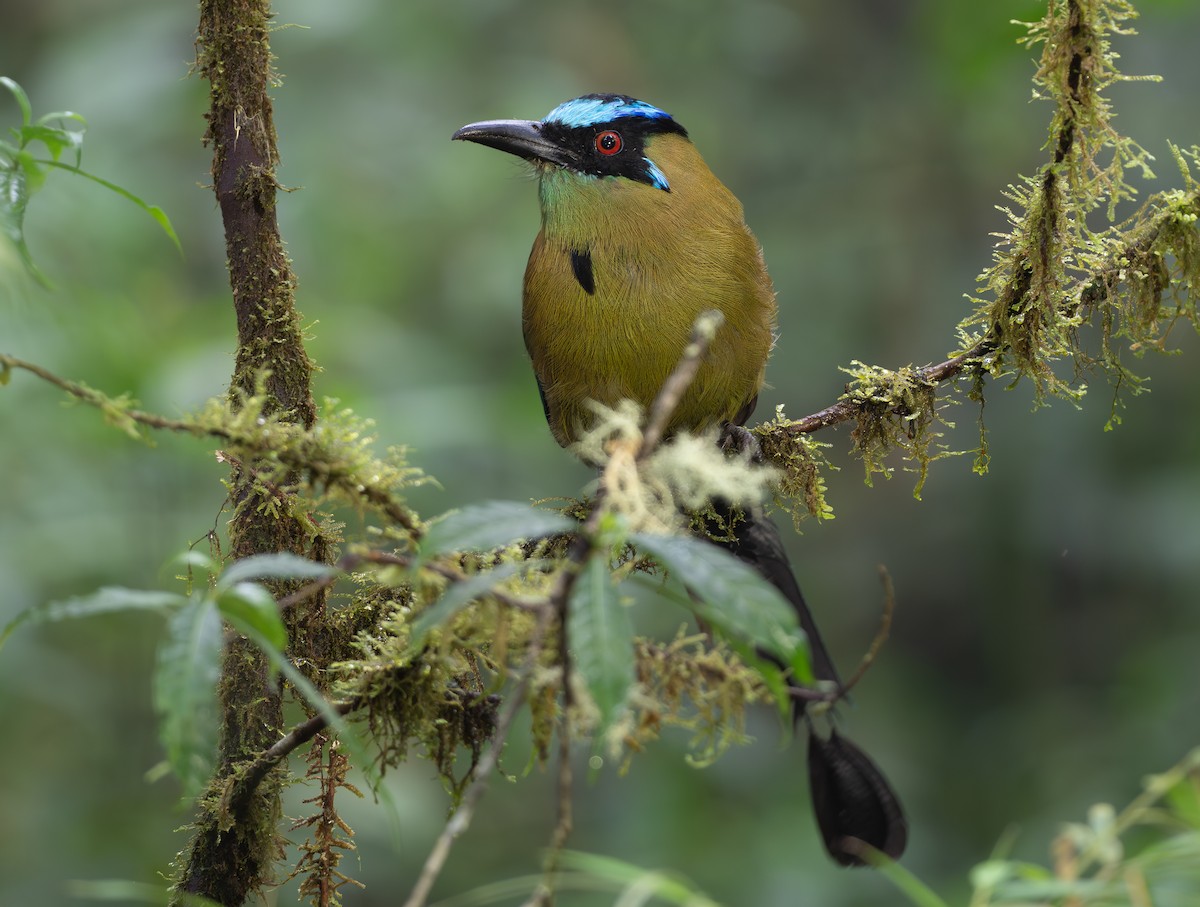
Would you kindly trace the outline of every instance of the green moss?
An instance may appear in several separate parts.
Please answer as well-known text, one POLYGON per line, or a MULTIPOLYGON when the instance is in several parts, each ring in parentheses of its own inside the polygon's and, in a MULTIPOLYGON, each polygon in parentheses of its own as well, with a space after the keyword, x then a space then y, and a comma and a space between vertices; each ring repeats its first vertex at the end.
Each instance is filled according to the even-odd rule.
POLYGON ((1152 195, 1133 218, 1118 225, 1111 224, 1118 205, 1137 196, 1130 176, 1151 177, 1149 153, 1115 130, 1106 90, 1132 78, 1118 71, 1111 38, 1132 33, 1129 22, 1136 14, 1127 0, 1052 0, 1043 20, 1028 24, 1024 44, 1042 49, 1035 80, 1035 97, 1053 103, 1046 146, 1048 161, 1035 175, 1021 178, 1006 190, 1008 230, 999 236, 992 264, 979 277, 973 312, 957 327, 958 347, 947 362, 923 368, 889 369, 855 362, 845 369, 854 379, 836 405, 796 423, 778 419, 757 429, 767 457, 785 472, 780 495, 794 503, 793 512, 817 513, 826 507, 817 473, 823 466, 804 439, 806 433, 846 420, 854 421, 854 451, 864 462, 868 483, 875 474, 891 475, 886 459, 895 449, 912 464, 918 497, 933 460, 955 453, 941 444, 939 384, 948 379, 966 379, 954 389, 979 405, 980 441, 973 468, 986 472, 989 454, 982 416, 987 377, 1007 379, 1009 388, 1027 378, 1038 406, 1056 398, 1077 405, 1088 389, 1088 378, 1099 371, 1112 387, 1112 414, 1107 427, 1117 425, 1125 397, 1141 392, 1144 383, 1125 360, 1149 350, 1165 350, 1169 333, 1181 319, 1197 324, 1196 301, 1200 293, 1200 236, 1196 229, 1200 189, 1191 173, 1198 153, 1173 149, 1186 189, 1152 195), (1091 222, 1101 213, 1107 216, 1099 227, 1091 222), (1097 332, 1098 343, 1086 338, 1087 331, 1097 332))
POLYGON ((830 446, 807 435, 790 435, 787 430, 794 424, 785 416, 783 405, 778 405, 773 420, 755 429, 755 434, 760 444, 764 458, 780 471, 775 499, 777 504, 790 513, 797 531, 806 515, 820 519, 834 519, 834 511, 825 498, 826 486, 821 472, 825 469, 837 469, 827 459, 825 452, 830 446))
POLYGON ((636 642, 637 674, 640 692, 625 722, 615 729, 612 739, 624 747, 628 758, 658 738, 664 726, 681 728, 691 733, 689 761, 698 766, 710 765, 731 746, 749 742, 745 732, 745 711, 751 704, 773 700, 758 673, 744 664, 722 644, 714 644, 704 635, 690 634, 682 627, 673 641, 663 644, 641 639, 636 642))

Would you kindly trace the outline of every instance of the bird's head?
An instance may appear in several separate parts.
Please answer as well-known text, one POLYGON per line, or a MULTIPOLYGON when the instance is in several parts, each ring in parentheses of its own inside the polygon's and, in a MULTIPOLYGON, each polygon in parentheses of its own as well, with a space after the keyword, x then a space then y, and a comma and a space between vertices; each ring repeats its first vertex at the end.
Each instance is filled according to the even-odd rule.
POLYGON ((452 139, 471 141, 514 154, 531 162, 543 173, 555 170, 564 170, 588 179, 627 179, 666 192, 671 192, 671 183, 650 152, 656 136, 671 134, 687 139, 687 132, 668 113, 643 101, 617 94, 588 94, 559 105, 541 120, 493 120, 469 124, 454 132, 452 139))

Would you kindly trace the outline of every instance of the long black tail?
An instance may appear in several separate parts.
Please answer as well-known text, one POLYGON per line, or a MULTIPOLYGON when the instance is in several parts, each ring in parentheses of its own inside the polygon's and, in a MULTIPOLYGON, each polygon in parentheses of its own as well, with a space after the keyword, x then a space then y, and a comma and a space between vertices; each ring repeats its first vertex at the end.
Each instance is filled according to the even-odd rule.
MULTIPOLYGON (((907 844, 907 823, 899 800, 883 773, 865 753, 833 729, 827 739, 819 737, 811 720, 805 720, 809 736, 808 763, 813 807, 825 846, 832 859, 844 866, 864 865, 860 841, 897 860, 907 844)), ((791 569, 778 528, 760 511, 748 510, 734 528, 734 539, 717 542, 754 568, 781 591, 794 608, 808 639, 813 673, 818 679, 842 684, 791 569)), ((805 700, 796 698, 796 721, 805 716, 805 700)), ((728 508, 717 506, 723 518, 728 516, 728 508)))

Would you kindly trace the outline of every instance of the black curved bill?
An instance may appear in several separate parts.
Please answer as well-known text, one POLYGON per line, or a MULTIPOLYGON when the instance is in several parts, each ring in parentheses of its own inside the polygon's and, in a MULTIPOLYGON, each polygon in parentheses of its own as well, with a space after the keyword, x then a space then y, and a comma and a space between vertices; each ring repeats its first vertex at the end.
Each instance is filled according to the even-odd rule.
POLYGON ((537 160, 567 166, 575 163, 573 154, 544 135, 540 121, 512 120, 494 120, 474 123, 463 126, 452 135, 452 140, 470 141, 513 154, 528 160, 537 160))

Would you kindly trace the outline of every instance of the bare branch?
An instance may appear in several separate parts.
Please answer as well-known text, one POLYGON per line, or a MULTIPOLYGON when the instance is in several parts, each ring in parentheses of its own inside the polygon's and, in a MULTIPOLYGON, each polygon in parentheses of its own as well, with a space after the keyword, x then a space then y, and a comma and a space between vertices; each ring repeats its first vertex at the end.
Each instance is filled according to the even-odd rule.
MULTIPOLYGON (((297 725, 287 734, 266 750, 258 755, 246 769, 239 779, 232 798, 234 803, 249 795, 266 776, 269 771, 296 749, 327 728, 330 722, 324 713, 319 713, 297 725)), ((360 697, 350 700, 331 704, 332 710, 343 717, 361 706, 363 701, 360 697)))
MULTIPOLYGON (((555 609, 548 606, 543 608, 536 625, 514 689, 509 695, 497 724, 491 745, 480 761, 471 784, 464 794, 458 808, 447 823, 428 856, 404 907, 423 907, 448 857, 455 839, 468 829, 479 801, 486 789, 490 775, 496 767, 515 716, 524 702, 529 683, 541 653, 546 633, 555 614, 555 609)), ((564 589, 569 588, 566 583, 560 583, 564 589)))
POLYGON ((715 309, 703 313, 696 319, 689 342, 675 368, 661 387, 649 411, 641 445, 636 455, 638 461, 644 460, 654 451, 663 438, 667 426, 672 415, 695 378, 711 343, 724 320, 723 314, 715 309))
POLYGON ((853 675, 838 690, 835 699, 844 698, 862 679, 875 660, 889 636, 895 607, 895 591, 890 575, 885 567, 880 564, 879 573, 884 589, 884 598, 883 611, 879 628, 868 650, 863 657, 853 675))

